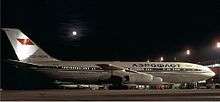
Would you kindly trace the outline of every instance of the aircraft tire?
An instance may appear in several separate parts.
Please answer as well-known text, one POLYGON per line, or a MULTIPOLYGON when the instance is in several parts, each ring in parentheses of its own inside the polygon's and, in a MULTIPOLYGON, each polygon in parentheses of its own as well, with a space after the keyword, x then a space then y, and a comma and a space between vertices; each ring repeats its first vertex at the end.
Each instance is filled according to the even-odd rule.
POLYGON ((112 85, 107 88, 110 90, 127 90, 128 88, 128 86, 126 85, 122 85, 118 86, 116 85, 112 85))

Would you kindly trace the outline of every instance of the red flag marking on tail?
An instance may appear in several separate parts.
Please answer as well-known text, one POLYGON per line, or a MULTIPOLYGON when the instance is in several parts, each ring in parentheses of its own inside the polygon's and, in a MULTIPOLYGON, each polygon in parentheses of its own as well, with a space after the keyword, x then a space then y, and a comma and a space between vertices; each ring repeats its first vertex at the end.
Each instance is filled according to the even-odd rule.
POLYGON ((33 42, 29 39, 21 39, 17 38, 18 41, 23 45, 34 45, 33 42))

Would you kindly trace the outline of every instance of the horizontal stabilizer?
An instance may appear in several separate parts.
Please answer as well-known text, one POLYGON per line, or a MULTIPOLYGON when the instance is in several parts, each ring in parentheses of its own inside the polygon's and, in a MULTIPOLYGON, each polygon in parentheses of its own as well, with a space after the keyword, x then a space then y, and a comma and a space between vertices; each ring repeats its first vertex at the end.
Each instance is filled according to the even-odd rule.
POLYGON ((15 60, 7 60, 7 62, 17 66, 30 67, 38 67, 40 66, 30 63, 25 63, 21 61, 15 60))

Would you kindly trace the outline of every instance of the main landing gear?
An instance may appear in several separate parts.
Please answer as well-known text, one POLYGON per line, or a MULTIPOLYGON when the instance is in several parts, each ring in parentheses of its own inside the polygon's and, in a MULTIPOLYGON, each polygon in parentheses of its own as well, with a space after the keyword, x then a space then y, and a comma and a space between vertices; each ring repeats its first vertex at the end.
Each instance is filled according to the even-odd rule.
MULTIPOLYGON (((126 85, 121 84, 123 83, 123 78, 118 76, 111 76, 110 80, 110 84, 111 83, 113 84, 109 86, 108 89, 113 90, 119 90, 128 89, 128 86, 126 85)), ((128 79, 126 77, 128 76, 126 76, 125 79, 128 79)))

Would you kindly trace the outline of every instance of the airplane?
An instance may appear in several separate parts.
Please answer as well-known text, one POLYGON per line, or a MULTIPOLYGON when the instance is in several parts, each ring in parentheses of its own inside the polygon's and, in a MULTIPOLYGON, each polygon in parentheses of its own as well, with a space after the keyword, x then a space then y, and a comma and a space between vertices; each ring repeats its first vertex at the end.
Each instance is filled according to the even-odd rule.
POLYGON ((65 61, 59 60, 49 55, 39 47, 30 39, 23 33, 19 29, 13 28, 1 28, 1 30, 5 32, 19 60, 8 60, 17 66, 21 66, 26 67, 33 70, 44 74, 56 80, 67 81, 73 82, 79 84, 79 83, 86 84, 111 84, 111 86, 118 87, 128 84, 140 84, 144 85, 151 84, 160 84, 164 82, 169 83, 187 83, 196 82, 208 79, 214 76, 216 74, 207 67, 200 65, 191 63, 177 62, 136 62, 114 61, 65 61))

